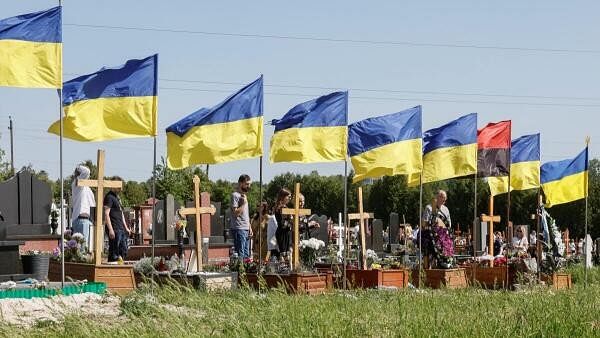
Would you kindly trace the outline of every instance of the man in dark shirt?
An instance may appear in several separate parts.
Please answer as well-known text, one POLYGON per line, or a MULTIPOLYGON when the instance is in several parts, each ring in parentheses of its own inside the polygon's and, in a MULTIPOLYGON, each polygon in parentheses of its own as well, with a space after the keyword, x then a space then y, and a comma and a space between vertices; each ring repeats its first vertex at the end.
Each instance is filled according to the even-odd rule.
MULTIPOLYGON (((111 189, 104 198, 104 213, 106 228, 109 239, 109 249, 108 260, 109 262, 118 261, 119 258, 124 259, 127 254, 127 242, 130 232, 124 217, 120 200, 117 193, 118 189, 111 189)), ((122 180, 118 177, 114 177, 113 180, 122 180)))

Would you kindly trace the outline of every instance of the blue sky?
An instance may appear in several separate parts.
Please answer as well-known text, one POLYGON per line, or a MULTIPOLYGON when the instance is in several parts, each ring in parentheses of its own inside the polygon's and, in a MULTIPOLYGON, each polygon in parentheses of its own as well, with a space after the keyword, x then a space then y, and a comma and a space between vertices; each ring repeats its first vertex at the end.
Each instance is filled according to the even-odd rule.
MULTIPOLYGON (((600 49, 598 45, 600 1, 504 1, 500 2, 462 1, 381 2, 365 1, 129 1, 125 0, 101 1, 68 0, 63 3, 64 80, 108 66, 116 66, 128 59, 159 53, 159 122, 158 157, 166 154, 165 127, 199 108, 213 106, 229 94, 263 74, 265 83, 265 121, 280 117, 295 104, 337 89, 349 89, 350 100, 349 122, 423 105, 423 129, 429 129, 468 113, 477 112, 480 127, 488 122, 509 119, 513 120, 513 138, 526 134, 541 132, 543 162, 573 157, 582 149, 585 135, 592 136, 591 156, 598 157, 594 141, 600 141, 598 112, 600 108, 600 49), (406 42, 427 44, 517 47, 522 49, 466 48, 385 43, 342 42, 201 34, 197 32, 288 36, 353 40, 406 42), (187 31, 195 33, 131 30, 75 26, 81 24, 187 31)), ((2 88, 0 92, 0 147, 9 150, 8 116, 12 114, 15 125, 15 160, 17 168, 30 163, 36 168, 48 171, 53 179, 58 177, 59 159, 58 137, 47 133, 46 128, 59 117, 57 93, 53 90, 2 88)), ((152 139, 131 139, 96 143, 83 143, 65 140, 65 174, 71 173, 76 163, 96 157, 96 149, 103 148, 107 153, 106 175, 119 175, 125 179, 144 180, 152 175, 152 139)), ((265 159, 264 180, 286 171, 306 173, 316 169, 323 174, 343 173, 343 163, 303 165, 297 164, 271 164, 265 159)), ((236 179, 242 172, 258 177, 258 159, 211 166, 210 178, 236 179)), ((53 7, 57 1, 6 1, 0 11, 2 18, 53 7)), ((265 127, 265 155, 273 128, 265 127)))

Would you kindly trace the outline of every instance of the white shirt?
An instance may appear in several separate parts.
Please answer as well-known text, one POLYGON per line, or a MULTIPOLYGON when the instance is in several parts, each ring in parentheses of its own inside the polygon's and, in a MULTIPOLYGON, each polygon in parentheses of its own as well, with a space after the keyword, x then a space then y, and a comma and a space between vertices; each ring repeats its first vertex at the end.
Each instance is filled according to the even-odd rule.
POLYGON ((96 206, 94 195, 90 187, 77 187, 77 180, 82 179, 88 179, 90 174, 90 170, 85 166, 81 165, 78 166, 79 176, 72 183, 72 212, 73 218, 77 217, 82 214, 90 215, 90 208, 96 206))
POLYGON ((274 215, 269 215, 267 219, 267 243, 268 247, 266 248, 270 251, 271 250, 277 250, 279 249, 278 244, 276 238, 276 231, 278 226, 277 223, 276 219, 274 215))

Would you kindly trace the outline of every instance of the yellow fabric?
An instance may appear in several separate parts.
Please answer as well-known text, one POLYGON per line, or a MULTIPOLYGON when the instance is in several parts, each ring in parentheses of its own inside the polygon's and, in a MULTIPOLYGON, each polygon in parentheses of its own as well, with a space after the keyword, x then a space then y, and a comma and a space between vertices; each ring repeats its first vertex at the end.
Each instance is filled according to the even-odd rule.
MULTIPOLYGON (((100 141, 126 138, 156 136, 157 104, 158 98, 154 96, 144 96, 142 97, 120 97, 102 98, 79 101, 64 107, 64 137, 80 141, 100 141)), ((48 132, 59 135, 60 121, 56 121, 49 127, 48 132)))
POLYGON ((588 171, 584 171, 579 173, 563 177, 562 179, 542 184, 542 188, 546 198, 546 207, 549 208, 556 205, 570 202, 585 198, 587 195, 588 171))
POLYGON ((477 143, 453 147, 438 148, 428 153, 423 156, 423 175, 422 179, 423 183, 428 183, 458 177, 475 174, 477 166, 477 143))
POLYGON ((170 169, 182 169, 197 164, 211 164, 220 163, 249 158, 257 157, 262 155, 263 133, 263 116, 231 122, 198 126, 191 128, 182 138, 172 132, 167 133, 167 164, 170 169))
POLYGON ((13 40, 8 39, 6 40, 0 40, 0 86, 5 86, 29 88, 62 88, 62 43, 33 42, 29 41, 13 40))
POLYGON ((353 179, 355 183, 366 178, 376 178, 388 175, 388 176, 404 174, 420 173, 422 169, 422 139, 412 139, 393 143, 379 147, 351 157, 351 161, 356 174, 353 179))
MULTIPOLYGON (((526 162, 512 163, 510 167, 511 183, 510 181, 511 190, 524 190, 536 188, 540 186, 540 161, 528 161, 526 162)), ((488 183, 491 194, 494 196, 508 192, 508 176, 502 177, 488 177, 488 183)))
POLYGON ((270 158, 270 163, 283 162, 291 162, 310 163, 321 162, 342 161, 346 159, 347 147, 347 126, 337 126, 335 127, 313 127, 291 128, 276 132, 271 139, 270 158))

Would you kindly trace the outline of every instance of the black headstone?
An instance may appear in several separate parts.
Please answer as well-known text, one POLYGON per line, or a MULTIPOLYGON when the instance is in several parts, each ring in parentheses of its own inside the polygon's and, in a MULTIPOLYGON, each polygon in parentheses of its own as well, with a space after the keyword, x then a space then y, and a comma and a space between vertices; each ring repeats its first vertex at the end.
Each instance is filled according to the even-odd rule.
POLYGON ((374 219, 372 223, 371 239, 372 245, 372 249, 379 254, 384 252, 383 251, 383 244, 384 246, 383 239, 383 223, 381 219, 374 219))
POLYGON ((7 275, 19 273, 19 245, 24 244, 23 240, 38 238, 50 238, 50 226, 48 222, 52 200, 50 185, 32 176, 30 172, 24 171, 18 173, 7 181, 0 183, 0 211, 5 219, 0 221, 0 275, 7 275))
POLYGON ((211 202, 211 203, 215 208, 216 209, 215 214, 211 216, 211 236, 223 236, 223 225, 221 221, 221 202, 211 202))
POLYGON ((155 205, 156 215, 156 225, 153 225, 153 235, 155 236, 155 240, 159 241, 166 240, 166 216, 165 212, 166 210, 166 200, 157 200, 155 205))
POLYGON ((372 222, 369 218, 369 220, 365 219, 364 223, 366 234, 365 240, 366 242, 366 249, 373 249, 372 236, 372 222))
POLYGON ((391 214, 390 212, 389 223, 389 244, 398 244, 399 232, 399 214, 394 212, 392 212, 391 214))
POLYGON ((316 238, 324 242, 327 247, 329 243, 327 224, 328 218, 328 217, 324 215, 323 215, 319 217, 315 220, 319 223, 319 228, 314 230, 315 234, 315 238, 316 238))

